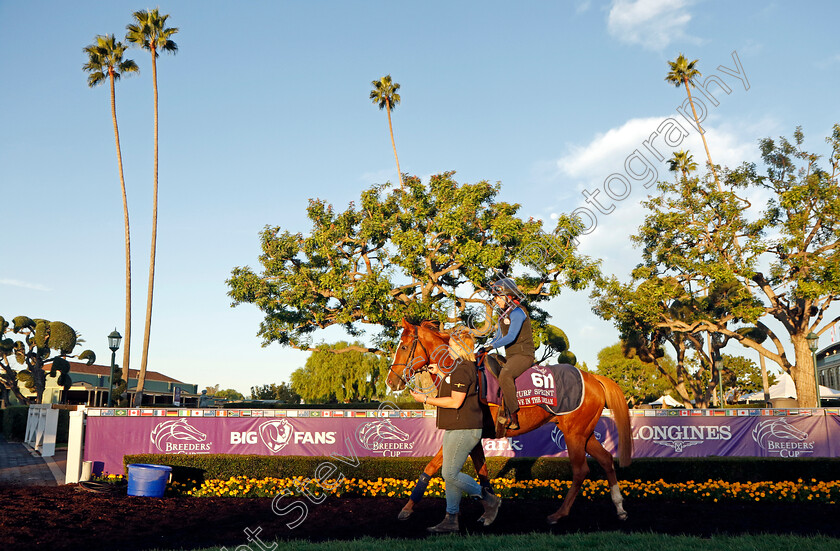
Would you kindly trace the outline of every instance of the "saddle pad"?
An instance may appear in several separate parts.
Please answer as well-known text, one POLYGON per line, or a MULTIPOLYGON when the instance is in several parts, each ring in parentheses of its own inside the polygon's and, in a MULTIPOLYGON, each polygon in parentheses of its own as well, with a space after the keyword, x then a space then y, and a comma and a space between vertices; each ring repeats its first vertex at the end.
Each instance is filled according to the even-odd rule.
MULTIPOLYGON (((552 414, 559 415, 572 412, 582 404, 583 398, 583 378, 580 370, 568 364, 546 366, 534 365, 516 379, 517 397, 520 407, 541 406, 552 414)), ((484 370, 486 374, 487 385, 487 403, 502 405, 501 390, 498 381, 490 370, 484 370)))

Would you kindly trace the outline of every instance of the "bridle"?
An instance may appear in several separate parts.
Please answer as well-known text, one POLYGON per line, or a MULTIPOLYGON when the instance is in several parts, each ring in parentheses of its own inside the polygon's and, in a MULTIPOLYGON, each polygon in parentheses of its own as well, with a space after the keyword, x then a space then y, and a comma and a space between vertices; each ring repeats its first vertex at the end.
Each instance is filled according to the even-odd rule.
POLYGON ((404 378, 404 376, 394 370, 394 366, 403 366, 402 373, 414 363, 412 360, 418 344, 424 353, 426 358, 428 359, 426 364, 416 371, 414 373, 420 373, 424 371, 428 371, 428 362, 431 358, 430 354, 419 338, 418 326, 412 326, 413 331, 412 336, 412 340, 407 359, 405 363, 394 363, 389 366, 389 371, 392 373, 403 383, 404 387, 408 387, 409 385, 408 381, 404 378))

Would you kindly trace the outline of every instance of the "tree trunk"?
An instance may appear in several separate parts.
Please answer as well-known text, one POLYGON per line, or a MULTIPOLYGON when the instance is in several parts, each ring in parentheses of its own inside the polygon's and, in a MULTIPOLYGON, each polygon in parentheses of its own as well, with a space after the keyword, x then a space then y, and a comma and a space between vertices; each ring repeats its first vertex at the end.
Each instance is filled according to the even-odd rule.
POLYGON ((151 49, 153 77, 154 107, 154 134, 153 193, 153 210, 152 233, 146 313, 143 347, 135 397, 135 406, 141 405, 146 371, 148 360, 148 352, 150 337, 155 267, 157 220, 158 190, 158 89, 157 85, 155 49, 151 49))
POLYGON ((816 395, 816 387, 815 370, 813 362, 813 357, 804 335, 792 335, 791 337, 794 347, 796 361, 795 365, 791 367, 790 374, 794 381, 796 389, 798 401, 800 407, 809 408, 818 407, 816 395))
POLYGON ((721 188, 710 154, 705 137, 705 133, 700 124, 690 91, 690 88, 688 79, 683 77, 685 87, 699 133, 703 142, 711 170, 713 174, 718 190, 721 191, 721 188))
POLYGON ((386 107, 388 118, 390 135, 392 143, 392 147, 394 152, 398 173, 399 180, 401 189, 403 189, 403 181, 396 150, 392 126, 391 117, 391 107, 389 102, 386 97, 386 107))
POLYGON ((112 68, 110 74, 112 115, 115 137, 118 165, 124 212, 125 250, 125 276, 126 280, 125 319, 123 342, 124 349, 122 366, 128 370, 130 363, 131 323, 131 268, 130 245, 129 215, 127 204, 127 196, 124 175, 120 141, 115 104, 115 81, 112 68))
POLYGON ((769 386, 768 376, 766 371, 765 358, 763 354, 759 354, 760 365, 761 371, 762 380, 762 384, 764 396, 765 407, 769 407, 770 403, 769 386))

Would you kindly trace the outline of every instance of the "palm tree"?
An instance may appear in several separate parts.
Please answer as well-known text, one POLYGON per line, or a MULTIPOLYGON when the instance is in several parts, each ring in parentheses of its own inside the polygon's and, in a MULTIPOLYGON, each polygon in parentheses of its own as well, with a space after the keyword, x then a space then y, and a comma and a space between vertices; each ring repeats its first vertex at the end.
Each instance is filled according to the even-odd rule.
POLYGON ((369 96, 373 103, 378 104, 380 110, 386 108, 387 110, 390 134, 396 162, 401 189, 403 189, 403 180, 395 145, 391 117, 391 112, 400 101, 400 96, 397 92, 401 84, 392 82, 390 74, 383 77, 379 80, 372 81, 373 89, 369 96))
POLYGON ((669 171, 674 172, 680 171, 685 179, 687 179, 690 172, 696 171, 698 165, 693 159, 692 155, 686 151, 681 150, 673 153, 673 157, 668 160, 669 171))
POLYGON ((131 320, 131 264, 129 218, 126 189, 124 178, 119 132, 116 113, 115 94, 115 81, 120 79, 123 74, 129 74, 139 72, 139 68, 133 60, 122 59, 127 46, 120 42, 116 41, 114 35, 96 35, 94 43, 84 48, 84 52, 88 55, 88 62, 83 65, 83 70, 89 73, 88 84, 92 88, 101 84, 108 78, 110 85, 110 94, 112 118, 115 136, 118 166, 124 212, 126 280, 126 295, 124 339, 124 351, 122 365, 126 375, 130 364, 131 320))
POLYGON ((671 71, 666 75, 665 80, 672 83, 677 87, 684 85, 692 110, 695 121, 706 151, 709 164, 719 191, 720 187, 714 165, 711 158, 703 129, 701 127, 690 91, 690 86, 694 86, 692 80, 701 76, 701 73, 694 67, 698 60, 696 59, 690 62, 680 53, 676 61, 668 61, 671 71))
POLYGON ((158 9, 145 11, 138 11, 133 14, 135 23, 127 25, 126 39, 130 42, 151 52, 154 101, 154 148, 153 179, 153 212, 151 250, 144 337, 141 361, 135 397, 135 405, 139 406, 142 402, 142 394, 147 366, 150 335, 154 280, 157 228, 158 180, 158 88, 157 83, 156 60, 160 51, 176 54, 178 48, 175 42, 170 37, 178 32, 178 28, 166 28, 166 21, 170 15, 160 15, 158 9))

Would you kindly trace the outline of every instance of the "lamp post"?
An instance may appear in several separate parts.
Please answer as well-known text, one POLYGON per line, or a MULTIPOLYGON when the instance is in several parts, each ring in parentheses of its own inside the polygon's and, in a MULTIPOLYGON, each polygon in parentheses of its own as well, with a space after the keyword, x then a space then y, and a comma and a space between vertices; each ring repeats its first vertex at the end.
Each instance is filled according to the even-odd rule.
POLYGON ((113 384, 113 379, 115 367, 115 355, 117 350, 119 349, 122 337, 116 329, 108 335, 108 347, 112 352, 108 391, 107 394, 107 407, 111 407, 111 395, 113 384))
POLYGON ((812 359, 814 368, 815 380, 815 386, 816 406, 821 408, 821 401, 819 387, 818 371, 817 369, 816 354, 819 344, 819 336, 812 331, 805 337, 808 343, 808 346, 812 353, 812 359))

